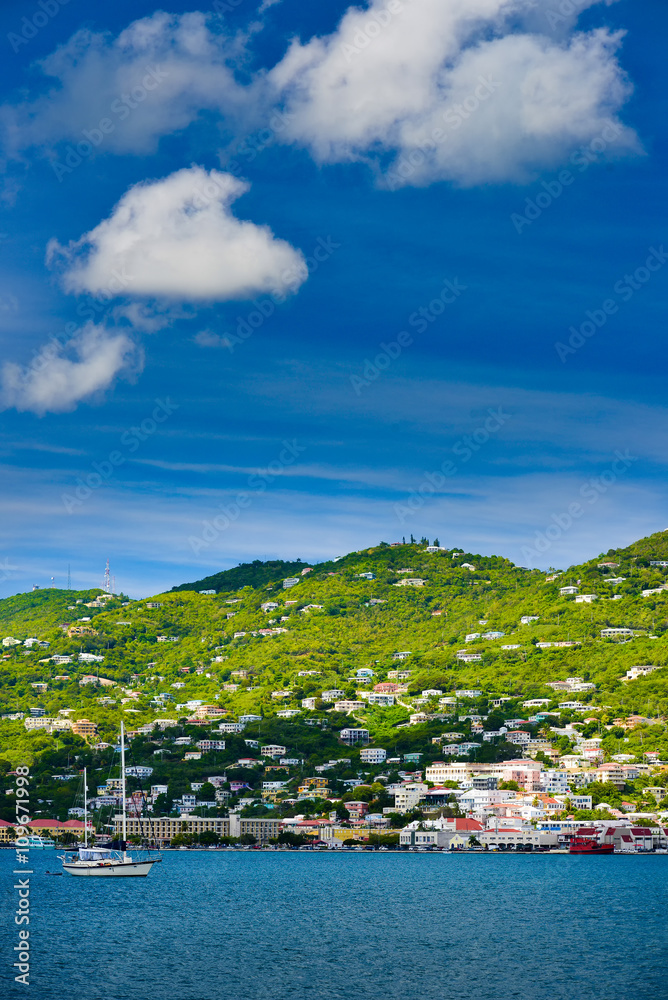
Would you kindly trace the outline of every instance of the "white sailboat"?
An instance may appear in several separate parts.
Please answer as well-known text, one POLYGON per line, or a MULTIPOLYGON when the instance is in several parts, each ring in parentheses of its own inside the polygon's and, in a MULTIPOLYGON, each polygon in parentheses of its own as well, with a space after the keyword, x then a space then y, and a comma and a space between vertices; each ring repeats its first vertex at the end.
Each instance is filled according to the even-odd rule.
POLYGON ((121 721, 121 783, 122 805, 122 836, 123 850, 118 851, 100 847, 88 846, 86 770, 84 768, 84 844, 76 852, 59 856, 63 863, 63 871, 74 876, 101 877, 144 877, 148 875, 153 865, 160 862, 162 858, 149 856, 144 858, 134 857, 126 851, 127 839, 126 792, 124 727, 121 721))

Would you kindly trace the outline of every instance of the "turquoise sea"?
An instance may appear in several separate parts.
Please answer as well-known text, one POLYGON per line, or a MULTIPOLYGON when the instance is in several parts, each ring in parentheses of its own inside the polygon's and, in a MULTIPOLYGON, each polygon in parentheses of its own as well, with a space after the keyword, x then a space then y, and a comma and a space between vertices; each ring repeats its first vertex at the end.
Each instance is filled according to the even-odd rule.
POLYGON ((13 922, 17 900, 14 851, 2 850, 0 856, 3 885, 1 996, 53 1000, 294 1000, 308 996, 322 1000, 646 1000, 668 999, 667 916, 668 856, 598 857, 361 853, 167 852, 147 879, 92 880, 45 875, 59 866, 54 852, 32 852, 30 884, 30 987, 13 982, 18 929, 13 922))

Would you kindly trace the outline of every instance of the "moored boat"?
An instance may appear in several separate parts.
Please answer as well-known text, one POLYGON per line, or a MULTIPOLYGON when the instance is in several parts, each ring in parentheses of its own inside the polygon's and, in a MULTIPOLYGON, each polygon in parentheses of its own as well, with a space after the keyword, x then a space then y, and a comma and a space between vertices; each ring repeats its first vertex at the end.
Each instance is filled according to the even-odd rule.
POLYGON ((56 842, 52 838, 44 837, 37 835, 30 835, 28 838, 28 842, 25 846, 31 850, 56 849, 56 842))
POLYGON ((113 850, 107 847, 89 847, 87 840, 88 829, 86 820, 87 802, 86 772, 84 768, 84 844, 75 852, 60 856, 63 863, 63 871, 73 876, 96 877, 144 877, 148 875, 153 865, 160 862, 162 858, 152 856, 146 852, 142 852, 145 856, 140 857, 127 853, 127 839, 124 727, 121 721, 121 791, 123 807, 122 820, 122 841, 120 850, 113 850))
POLYGON ((614 831, 605 831, 594 828, 582 828, 575 833, 570 843, 569 850, 569 854, 588 855, 611 855, 614 851, 614 843, 613 838, 608 834, 614 831))

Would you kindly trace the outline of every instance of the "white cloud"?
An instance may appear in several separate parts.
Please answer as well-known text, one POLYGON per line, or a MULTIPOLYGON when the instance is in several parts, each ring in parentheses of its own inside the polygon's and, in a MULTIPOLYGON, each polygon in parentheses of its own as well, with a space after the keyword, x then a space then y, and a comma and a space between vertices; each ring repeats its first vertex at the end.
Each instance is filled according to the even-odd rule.
MULTIPOLYGON (((631 88, 615 57, 622 35, 602 29, 573 34, 557 37, 547 26, 551 0, 372 0, 366 9, 349 8, 333 35, 292 44, 284 59, 268 74, 269 81, 291 118, 280 138, 307 146, 319 162, 366 160, 389 175, 394 186, 450 180, 462 185, 527 180, 537 171, 560 162, 577 147, 599 136, 614 121, 616 134, 606 143, 610 151, 639 150, 636 134, 615 119, 631 88)), ((578 9, 593 5, 597 0, 583 0, 578 9)))
MULTIPOLYGON (((116 37, 83 29, 38 65, 55 86, 39 97, 0 108, 7 155, 20 157, 25 149, 43 149, 61 180, 93 152, 146 153, 154 151, 161 136, 182 131, 205 112, 222 118, 239 139, 249 130, 266 128, 280 104, 288 114, 274 134, 278 141, 306 146, 320 163, 366 160, 394 187, 448 180, 461 185, 528 180, 542 170, 560 164, 574 149, 600 136, 611 119, 618 128, 614 140, 606 143, 608 156, 640 150, 638 138, 616 117, 632 89, 616 58, 623 34, 602 29, 574 33, 581 12, 616 0, 408 0, 371 0, 348 8, 332 35, 294 42, 274 69, 248 74, 253 42, 262 19, 234 37, 216 29, 214 17, 197 12, 175 15, 160 11, 134 22, 116 37)), ((258 13, 274 5, 265 0, 258 13)))
POLYGON ((79 402, 95 395, 108 388, 117 377, 131 375, 141 369, 143 360, 141 353, 131 339, 123 332, 112 333, 103 327, 88 323, 77 337, 62 345, 56 341, 46 345, 26 368, 6 361, 0 374, 0 407, 33 412, 41 416, 48 412, 62 412, 74 409, 79 402))
POLYGON ((159 11, 130 25, 116 37, 82 28, 38 65, 45 77, 56 82, 50 90, 35 99, 3 107, 0 114, 5 131, 8 152, 16 154, 30 147, 50 147, 65 139, 75 144, 86 139, 85 132, 94 133, 101 151, 146 153, 154 151, 161 136, 183 130, 205 110, 236 114, 249 99, 246 90, 236 82, 231 65, 235 59, 243 61, 243 35, 234 39, 210 32, 205 14, 197 12, 175 15, 159 11), (104 131, 99 124, 104 118, 110 123, 104 131))
MULTIPOLYGON (((269 124, 279 104, 287 111, 275 139, 304 145, 320 163, 366 160, 394 186, 448 180, 461 185, 528 180, 540 171, 562 162, 577 147, 597 138, 611 119, 618 127, 614 142, 607 143, 607 155, 640 151, 637 136, 616 117, 632 89, 616 58, 622 35, 603 29, 574 33, 581 12, 617 0, 369 0, 363 5, 348 7, 335 33, 295 42, 273 70, 248 73, 260 20, 234 36, 214 30, 214 17, 196 11, 176 16, 160 11, 134 22, 116 37, 83 29, 38 65, 55 86, 37 98, 0 108, 7 155, 20 157, 27 148, 40 148, 50 157, 60 180, 95 151, 146 153, 154 151, 161 136, 183 130, 205 112, 225 119, 227 128, 240 136, 269 124)), ((265 0, 258 13, 274 5, 265 0)))
POLYGON ((163 303, 147 303, 143 301, 132 301, 116 306, 111 313, 113 320, 121 323, 124 321, 130 324, 133 330, 151 334, 172 325, 176 319, 192 318, 190 312, 181 306, 163 303))
POLYGON ((235 218, 229 204, 249 189, 247 184, 227 174, 194 167, 178 171, 162 180, 136 185, 128 190, 106 220, 66 248, 51 240, 46 256, 50 264, 62 256, 68 264, 63 283, 69 292, 174 299, 182 301, 246 299, 266 291, 283 295, 298 288, 309 274, 302 254, 285 241, 276 239, 269 228, 235 218))
POLYGON ((205 348, 215 348, 229 346, 229 340, 225 337, 215 333, 208 329, 197 332, 193 339, 198 346, 205 348))

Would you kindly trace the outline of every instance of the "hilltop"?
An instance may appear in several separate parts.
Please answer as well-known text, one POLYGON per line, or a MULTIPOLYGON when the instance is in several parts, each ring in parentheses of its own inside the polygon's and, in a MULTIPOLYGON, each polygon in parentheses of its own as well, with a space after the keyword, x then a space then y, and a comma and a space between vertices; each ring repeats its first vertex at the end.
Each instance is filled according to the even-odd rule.
POLYGON ((262 587, 267 584, 302 572, 307 564, 299 560, 293 561, 272 560, 264 562, 255 559, 252 563, 245 563, 231 569, 220 572, 192 583, 183 584, 172 587, 173 592, 188 590, 200 591, 214 589, 217 593, 237 590, 247 586, 254 588, 262 587))

